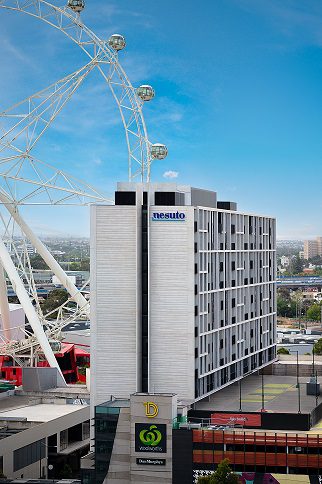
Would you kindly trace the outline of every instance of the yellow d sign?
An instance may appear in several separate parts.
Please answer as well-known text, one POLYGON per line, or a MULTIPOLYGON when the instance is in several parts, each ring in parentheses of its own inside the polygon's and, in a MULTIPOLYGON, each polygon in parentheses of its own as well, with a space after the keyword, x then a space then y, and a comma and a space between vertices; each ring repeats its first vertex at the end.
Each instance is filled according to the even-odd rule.
POLYGON ((156 417, 158 415, 158 411, 159 411, 158 407, 155 403, 151 402, 144 402, 146 416, 150 418, 156 417))

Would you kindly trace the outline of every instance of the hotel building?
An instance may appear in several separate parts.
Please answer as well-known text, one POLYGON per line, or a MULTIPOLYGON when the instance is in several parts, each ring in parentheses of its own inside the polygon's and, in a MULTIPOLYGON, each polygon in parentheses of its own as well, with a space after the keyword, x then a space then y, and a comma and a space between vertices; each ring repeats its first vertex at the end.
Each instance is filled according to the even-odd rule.
POLYGON ((236 203, 217 201, 217 193, 172 183, 119 183, 115 195, 115 205, 93 205, 91 209, 91 383, 92 405, 99 405, 113 396, 124 399, 137 392, 175 393, 180 400, 192 403, 271 363, 276 356, 275 235, 275 219, 268 217, 237 212, 236 203))

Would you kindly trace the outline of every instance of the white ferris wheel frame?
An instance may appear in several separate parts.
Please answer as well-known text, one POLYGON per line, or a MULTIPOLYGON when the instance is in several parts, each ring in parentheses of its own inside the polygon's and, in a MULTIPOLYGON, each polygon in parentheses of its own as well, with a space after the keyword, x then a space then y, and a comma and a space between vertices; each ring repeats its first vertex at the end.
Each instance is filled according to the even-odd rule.
MULTIPOLYGON (((93 67, 97 67, 107 83, 118 106, 125 132, 128 151, 128 171, 129 181, 139 178, 143 181, 150 182, 150 169, 152 161, 151 148, 143 115, 142 109, 144 102, 138 95, 118 61, 118 51, 110 49, 106 41, 101 40, 81 22, 79 13, 75 13, 67 7, 58 7, 44 0, 0 0, 0 8, 21 12, 41 20, 62 32, 82 49, 91 60, 84 76, 83 68, 69 77, 73 82, 76 74, 76 81, 71 90, 69 86, 60 98, 59 88, 55 87, 53 99, 53 106, 56 98, 60 101, 66 96, 59 109, 55 109, 40 133, 31 144, 28 140, 30 125, 34 134, 37 121, 42 118, 42 111, 30 110, 24 120, 18 121, 17 126, 27 120, 27 150, 22 151, 12 145, 16 135, 11 140, 6 138, 14 130, 10 129, 1 139, 0 150, 11 149, 15 152, 14 156, 2 158, 1 163, 14 161, 13 168, 19 167, 14 174, 12 167, 6 172, 1 174, 5 181, 11 178, 19 182, 19 180, 39 186, 27 198, 42 190, 48 194, 50 188, 70 192, 65 198, 71 197, 73 193, 79 196, 87 196, 92 199, 99 198, 98 194, 91 191, 89 195, 73 186, 75 180, 71 182, 62 172, 58 172, 47 180, 41 178, 36 170, 36 181, 20 178, 20 170, 26 158, 35 168, 29 153, 83 79, 93 67), (56 180, 60 176, 70 184, 70 189, 60 188, 56 180)), ((66 322, 53 323, 45 332, 38 315, 30 300, 24 285, 3 241, 0 236, 0 307, 2 315, 5 336, 10 336, 8 302, 5 296, 6 291, 5 270, 23 307, 33 331, 23 342, 7 344, 7 348, 11 347, 10 353, 18 362, 20 354, 30 350, 32 355, 37 345, 40 346, 49 364, 57 368, 62 377, 62 374, 47 337, 57 334, 66 322)), ((23 200, 17 200, 9 193, 0 188, 0 202, 8 211, 11 217, 17 224, 61 282, 82 312, 89 315, 89 304, 82 294, 71 282, 45 246, 36 236, 20 216, 17 206, 23 204, 23 200)), ((17 118, 25 116, 12 115, 17 118)), ((26 129, 23 128, 19 135, 26 129)))
POLYGON ((87 27, 82 23, 79 13, 74 12, 68 7, 58 7, 44 0, 0 0, 0 8, 21 12, 41 20, 62 32, 82 49, 91 60, 103 54, 109 67, 106 73, 103 65, 98 62, 97 67, 106 81, 118 106, 125 131, 126 140, 128 151, 128 170, 129 182, 139 178, 143 181, 149 182, 152 162, 151 149, 151 143, 148 138, 147 130, 142 110, 144 102, 139 98, 126 73, 118 61, 118 52, 109 48, 107 41, 103 41, 87 27), (112 80, 116 74, 117 81, 112 80))

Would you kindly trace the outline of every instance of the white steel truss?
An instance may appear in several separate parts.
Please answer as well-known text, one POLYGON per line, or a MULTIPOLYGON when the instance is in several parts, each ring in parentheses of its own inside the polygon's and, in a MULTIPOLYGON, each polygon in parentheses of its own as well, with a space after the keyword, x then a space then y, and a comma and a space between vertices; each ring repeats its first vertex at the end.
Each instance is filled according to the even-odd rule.
POLYGON ((4 227, 0 231, 0 306, 4 331, 0 335, 0 354, 11 355, 18 364, 33 364, 36 359, 45 357, 51 366, 59 367, 50 344, 51 339, 55 341, 60 339, 61 331, 66 325, 78 318, 89 317, 89 303, 82 294, 69 279, 46 247, 33 232, 20 215, 19 205, 32 205, 87 204, 93 202, 113 203, 87 184, 35 158, 32 150, 71 97, 94 68, 98 69, 106 82, 118 106, 125 133, 128 152, 128 166, 129 180, 150 181, 151 148, 142 111, 143 101, 138 95, 118 61, 118 51, 110 48, 107 41, 102 41, 82 23, 79 14, 66 7, 58 7, 44 0, 0 0, 0 8, 21 12, 41 20, 62 32, 82 49, 90 59, 88 64, 46 88, 0 113, 0 221, 4 227), (27 247, 30 242, 60 281, 69 294, 69 300, 50 314, 44 315, 38 297, 27 247), (3 295, 6 291, 8 281, 13 286, 33 331, 20 328, 25 337, 19 341, 13 341, 10 335, 8 303, 3 295), (24 248, 21 252, 19 244, 24 248))
POLYGON ((130 181, 139 178, 143 181, 150 181, 150 168, 152 160, 151 153, 151 144, 148 139, 146 126, 142 110, 143 102, 137 95, 136 91, 119 62, 117 52, 109 48, 108 43, 100 39, 88 28, 82 23, 79 14, 66 7, 59 7, 42 0, 0 0, 0 8, 22 12, 42 20, 53 27, 61 31, 80 47, 88 56, 92 60, 101 55, 106 57, 105 63, 97 63, 97 67, 106 81, 118 106, 125 131, 128 150, 129 176, 130 181))

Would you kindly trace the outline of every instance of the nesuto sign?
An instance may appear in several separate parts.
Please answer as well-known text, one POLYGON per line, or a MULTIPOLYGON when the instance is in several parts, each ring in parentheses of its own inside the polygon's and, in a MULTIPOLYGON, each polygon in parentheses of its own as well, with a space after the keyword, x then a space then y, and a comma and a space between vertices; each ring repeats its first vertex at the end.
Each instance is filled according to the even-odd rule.
POLYGON ((185 221, 186 217, 185 213, 176 211, 178 212, 153 212, 152 215, 152 221, 166 221, 181 222, 185 221))
POLYGON ((147 458, 137 458, 136 461, 137 465, 148 465, 161 466, 165 466, 166 464, 166 459, 147 458))
POLYGON ((146 423, 142 424, 137 422, 135 425, 135 452, 161 453, 166 453, 166 424, 160 424, 150 425, 146 423))

